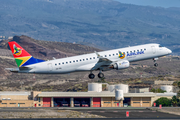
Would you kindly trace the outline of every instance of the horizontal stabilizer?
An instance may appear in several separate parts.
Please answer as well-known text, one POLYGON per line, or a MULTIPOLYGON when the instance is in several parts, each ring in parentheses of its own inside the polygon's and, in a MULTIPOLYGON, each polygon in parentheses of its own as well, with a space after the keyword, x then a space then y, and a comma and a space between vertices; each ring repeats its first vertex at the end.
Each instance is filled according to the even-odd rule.
POLYGON ((18 72, 19 70, 19 68, 6 68, 4 69, 12 72, 18 72))
POLYGON ((25 70, 31 70, 33 68, 27 67, 21 67, 17 68, 5 68, 5 70, 8 70, 12 72, 17 72, 25 70))

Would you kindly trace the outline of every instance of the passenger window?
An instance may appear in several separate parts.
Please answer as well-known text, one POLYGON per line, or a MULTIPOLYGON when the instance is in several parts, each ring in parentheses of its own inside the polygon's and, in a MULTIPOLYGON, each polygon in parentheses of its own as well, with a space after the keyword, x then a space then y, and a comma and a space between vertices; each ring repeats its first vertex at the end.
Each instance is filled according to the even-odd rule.
POLYGON ((107 55, 104 56, 107 57, 107 55))
POLYGON ((68 62, 71 63, 71 61, 68 62))
POLYGON ((57 65, 56 63, 55 66, 57 65))
POLYGON ((95 59, 95 57, 92 58, 95 59))
POLYGON ((81 62, 81 59, 80 60, 81 62))
POLYGON ((85 59, 88 60, 88 58, 85 59))
POLYGON ((133 51, 136 52, 136 50, 133 51))
POLYGON ((114 53, 113 56, 115 55, 114 53))
POLYGON ((146 50, 146 49, 147 48, 143 49, 146 50))
POLYGON ((129 52, 132 53, 132 51, 129 52))
POLYGON ((78 60, 75 61, 78 62, 78 60))
POLYGON ((139 50, 136 51, 139 52, 139 50))
POLYGON ((91 57, 90 60, 92 59, 91 57))
POLYGON ((68 64, 68 62, 65 63, 68 64))
POLYGON ((127 53, 128 55, 128 52, 127 53))
POLYGON ((61 63, 64 64, 64 62, 61 63))
POLYGON ((60 63, 59 64, 60 66, 60 63))
POLYGON ((143 51, 142 48, 141 51, 143 51))
POLYGON ((118 55, 118 53, 115 54, 118 55))
POLYGON ((111 56, 111 54, 108 55, 111 56))
POLYGON ((85 61, 85 59, 82 60, 85 61))
POLYGON ((75 61, 76 60, 72 61, 75 62, 75 61))
POLYGON ((122 53, 125 54, 125 52, 122 53))

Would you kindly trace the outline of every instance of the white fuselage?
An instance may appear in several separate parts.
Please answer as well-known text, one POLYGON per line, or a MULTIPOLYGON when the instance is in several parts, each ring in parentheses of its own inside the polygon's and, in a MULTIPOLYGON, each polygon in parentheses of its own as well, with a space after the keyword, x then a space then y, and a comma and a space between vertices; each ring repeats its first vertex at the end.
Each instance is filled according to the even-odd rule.
MULTIPOLYGON (((26 66, 31 68, 33 69, 27 70, 18 71, 20 72, 41 73, 58 73, 60 74, 73 72, 80 71, 91 71, 94 66, 98 63, 99 59, 96 53, 90 53, 92 54, 87 54, 70 57, 52 60, 35 64, 26 66)), ((116 49, 100 52, 98 52, 99 55, 112 61, 115 63, 119 61, 126 60, 130 62, 143 60, 155 58, 167 55, 171 53, 171 52, 172 51, 165 47, 160 47, 160 45, 158 44, 144 44, 146 45, 142 45, 130 47, 116 49), (125 58, 121 59, 119 57, 119 51, 125 53, 125 58)))

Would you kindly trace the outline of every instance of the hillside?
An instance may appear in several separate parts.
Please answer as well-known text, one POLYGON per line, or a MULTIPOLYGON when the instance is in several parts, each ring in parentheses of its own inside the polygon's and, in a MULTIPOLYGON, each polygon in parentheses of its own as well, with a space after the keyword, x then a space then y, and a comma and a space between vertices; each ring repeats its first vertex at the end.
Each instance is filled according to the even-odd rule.
MULTIPOLYGON (((8 91, 21 90, 21 84, 23 81, 23 86, 22 90, 29 90, 54 91, 87 91, 87 82, 96 82, 100 81, 96 76, 94 80, 90 80, 88 77, 89 72, 79 72, 67 74, 36 74, 14 73, 9 72, 4 69, 7 68, 17 67, 14 59, 12 56, 11 52, 8 48, 7 42, 11 40, 4 40, 0 42, 0 90, 8 91)), ((132 87, 136 86, 141 87, 151 87, 151 84, 147 84, 146 82, 152 82, 155 80, 172 80, 176 81, 180 80, 180 61, 175 57, 163 57, 157 61, 159 65, 158 67, 153 67, 153 60, 148 60, 137 62, 131 63, 130 68, 122 70, 118 70, 104 71, 105 77, 105 81, 111 84, 119 83, 123 83, 128 84, 132 87)), ((40 40, 36 40, 32 38, 25 36, 15 36, 11 39, 17 42, 32 55, 37 58, 48 59, 52 59, 52 57, 60 58, 75 55, 93 52, 96 51, 100 51, 99 49, 77 44, 66 43, 60 42, 53 42, 40 40)), ((93 73, 97 75, 99 71, 93 71, 93 73)))
POLYGON ((9 56, 10 49, 8 52, 7 49, 9 49, 8 42, 11 41, 15 41, 33 56, 37 58, 46 59, 52 59, 52 57, 58 58, 62 58, 71 56, 83 54, 87 53, 91 53, 95 51, 100 51, 100 49, 95 48, 83 45, 77 44, 68 43, 60 42, 53 42, 49 41, 37 40, 31 38, 27 36, 21 35, 23 36, 14 36, 12 40, 6 40, 0 41, 0 47, 2 56, 4 52, 8 53, 4 56, 9 56))
POLYGON ((21 0, 7 0, 9 1, 3 0, 5 1, 1 1, 0 14, 0 35, 9 36, 20 35, 26 35, 39 40, 54 41, 67 42, 72 43, 74 42, 91 46, 94 46, 103 49, 107 49, 123 47, 137 45, 147 43, 159 43, 173 50, 173 54, 180 54, 180 40, 179 42, 180 34, 180 8, 166 8, 146 6, 142 6, 127 4, 123 4, 119 2, 111 0, 44 0, 27 0, 29 1, 21 0))

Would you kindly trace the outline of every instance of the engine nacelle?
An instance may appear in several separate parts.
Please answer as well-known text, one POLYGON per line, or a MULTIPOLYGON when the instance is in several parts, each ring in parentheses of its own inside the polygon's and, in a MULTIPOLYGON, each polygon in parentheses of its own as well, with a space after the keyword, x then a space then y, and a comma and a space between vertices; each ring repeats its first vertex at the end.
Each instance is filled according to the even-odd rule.
POLYGON ((113 70, 114 69, 118 70, 127 68, 131 65, 130 64, 128 60, 122 60, 124 61, 120 61, 116 62, 113 66, 113 70))

